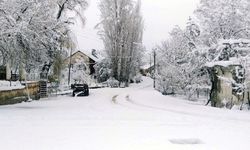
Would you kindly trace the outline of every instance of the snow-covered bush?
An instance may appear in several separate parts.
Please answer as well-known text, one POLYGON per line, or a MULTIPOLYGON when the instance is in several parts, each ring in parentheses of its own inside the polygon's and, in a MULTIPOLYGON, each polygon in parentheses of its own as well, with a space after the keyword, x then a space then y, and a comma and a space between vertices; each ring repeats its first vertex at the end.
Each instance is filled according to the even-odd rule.
POLYGON ((96 73, 95 75, 98 82, 101 83, 106 81, 110 78, 111 72, 110 65, 110 61, 107 59, 105 59, 103 60, 95 65, 95 67, 94 65, 96 73))
POLYGON ((109 87, 116 88, 114 87, 119 87, 119 81, 112 77, 110 78, 105 82, 107 83, 109 87))
POLYGON ((171 77, 169 78, 165 76, 160 75, 156 75, 156 89, 162 93, 164 95, 174 95, 175 93, 176 86, 172 83, 175 83, 171 81, 171 77))
POLYGON ((157 88, 164 94, 172 94, 177 93, 189 95, 194 92, 194 90, 190 90, 189 86, 199 83, 203 83, 203 80, 208 80, 203 76, 207 76, 206 71, 202 68, 206 62, 206 52, 204 47, 199 39, 199 37, 201 32, 198 25, 190 18, 185 29, 181 29, 178 25, 171 31, 170 36, 171 38, 167 41, 163 42, 159 47, 158 45, 157 56, 156 58, 158 62, 156 66, 157 75, 156 79, 157 81, 157 88))
POLYGON ((141 74, 137 74, 134 78, 135 83, 141 83, 142 81, 142 75, 141 74))
POLYGON ((240 96, 244 94, 245 90, 245 69, 241 66, 236 66, 235 69, 232 74, 233 74, 233 78, 234 82, 232 84, 232 92, 234 95, 238 95, 240 96))
POLYGON ((144 80, 142 80, 142 76, 139 72, 137 75, 131 78, 130 83, 140 83, 144 80))

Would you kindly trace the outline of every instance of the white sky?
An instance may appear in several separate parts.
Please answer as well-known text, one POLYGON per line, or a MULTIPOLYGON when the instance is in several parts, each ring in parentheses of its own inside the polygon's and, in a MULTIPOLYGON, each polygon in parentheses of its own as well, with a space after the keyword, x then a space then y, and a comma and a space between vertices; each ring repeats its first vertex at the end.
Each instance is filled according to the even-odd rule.
MULTIPOLYGON (((182 27, 184 27, 186 23, 189 16, 192 16, 193 12, 198 5, 199 0, 142 0, 142 14, 144 18, 145 25, 144 38, 143 42, 148 50, 152 49, 156 44, 160 44, 164 40, 168 38, 168 34, 175 25, 179 25, 182 27)), ((94 29, 94 26, 98 23, 100 18, 99 15, 100 13, 97 7, 99 0, 89 0, 90 2, 88 9, 85 11, 86 23, 83 29, 81 29, 81 26, 76 27, 75 32, 78 42, 78 50, 87 50, 96 49, 100 50, 104 49, 102 42, 99 38, 97 34, 97 30, 94 29)))

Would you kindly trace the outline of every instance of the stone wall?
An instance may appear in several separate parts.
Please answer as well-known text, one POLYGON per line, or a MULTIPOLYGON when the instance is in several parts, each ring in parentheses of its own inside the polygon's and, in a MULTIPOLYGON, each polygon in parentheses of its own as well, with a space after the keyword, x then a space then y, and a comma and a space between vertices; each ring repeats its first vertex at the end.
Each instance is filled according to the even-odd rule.
MULTIPOLYGON (((24 101, 28 100, 27 91, 27 89, 25 88, 21 89, 17 89, 9 90, 0 91, 0 105, 4 105, 20 103, 24 101)), ((39 83, 35 82, 36 83, 28 83, 28 89, 30 96, 33 100, 38 100, 40 98, 39 95, 39 83)))

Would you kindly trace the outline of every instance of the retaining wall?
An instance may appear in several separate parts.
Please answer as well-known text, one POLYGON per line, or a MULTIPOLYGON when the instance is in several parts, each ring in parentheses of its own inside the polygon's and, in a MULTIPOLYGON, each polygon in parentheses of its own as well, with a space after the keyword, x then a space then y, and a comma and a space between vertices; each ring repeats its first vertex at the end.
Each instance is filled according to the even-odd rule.
MULTIPOLYGON (((23 89, 19 89, 7 90, 0 91, 0 105, 4 105, 20 103, 24 101, 27 101, 28 99, 27 89, 24 87, 23 89)), ((40 98, 39 93, 39 83, 37 82, 33 82, 35 83, 28 83, 28 91, 30 95, 31 99, 36 100, 38 100, 40 98)))

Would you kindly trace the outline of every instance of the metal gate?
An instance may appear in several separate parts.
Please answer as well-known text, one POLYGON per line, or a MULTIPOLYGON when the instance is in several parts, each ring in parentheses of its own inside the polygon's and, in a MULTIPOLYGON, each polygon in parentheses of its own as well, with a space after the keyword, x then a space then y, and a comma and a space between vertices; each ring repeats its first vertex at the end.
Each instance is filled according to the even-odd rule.
POLYGON ((0 80, 6 80, 6 73, 7 69, 6 71, 6 66, 0 66, 0 80))
POLYGON ((48 90, 47 85, 47 81, 40 81, 39 83, 40 97, 41 98, 42 98, 48 97, 48 93, 47 90, 48 92, 47 88, 48 90))

